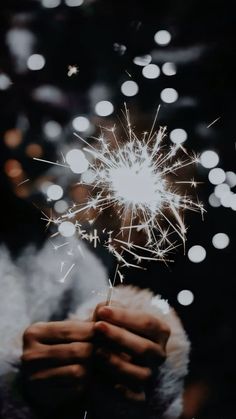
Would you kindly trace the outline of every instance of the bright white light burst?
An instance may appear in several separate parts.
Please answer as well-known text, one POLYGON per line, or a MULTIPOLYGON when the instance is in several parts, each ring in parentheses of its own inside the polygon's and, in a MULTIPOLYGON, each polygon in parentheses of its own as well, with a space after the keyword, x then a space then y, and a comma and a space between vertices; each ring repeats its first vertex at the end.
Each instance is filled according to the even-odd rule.
MULTIPOLYGON (((96 143, 89 142, 75 133, 84 146, 83 151, 77 150, 77 155, 83 155, 87 163, 89 178, 83 174, 78 184, 87 189, 88 197, 80 203, 74 205, 58 218, 46 217, 48 224, 54 223, 57 227, 60 234, 66 237, 76 233, 80 239, 88 240, 96 246, 101 243, 117 258, 118 264, 117 272, 121 279, 119 268, 123 266, 132 266, 137 267, 144 261, 159 261, 170 262, 169 254, 180 245, 179 241, 185 245, 186 237, 186 227, 184 221, 184 210, 188 210, 204 212, 203 205, 188 196, 183 185, 195 189, 198 183, 194 179, 188 180, 182 180, 183 171, 185 167, 197 162, 198 158, 194 155, 190 156, 181 143, 172 144, 169 148, 165 145, 166 128, 162 127, 156 132, 155 128, 158 112, 157 112, 150 132, 144 132, 140 138, 135 133, 131 124, 128 110, 125 105, 125 127, 126 139, 118 138, 115 127, 104 129, 100 137, 94 139, 96 143), (99 230, 96 226, 91 233, 93 223, 100 217, 99 230), (89 231, 84 224, 85 217, 89 226, 89 231), (182 157, 176 157, 179 152, 182 157)), ((66 163, 52 163, 72 170, 69 157, 78 158, 70 151, 66 156, 66 163)), ((46 160, 36 159, 48 163, 46 160)))
MULTIPOLYGON (((90 193, 87 201, 73 206, 62 216, 56 220, 57 224, 63 223, 66 219, 74 219, 79 236, 95 243, 103 240, 96 234, 96 241, 92 234, 85 234, 78 221, 79 214, 94 210, 97 218, 108 209, 119 224, 119 229, 114 229, 109 220, 104 227, 103 232, 107 234, 104 244, 122 266, 136 266, 145 260, 152 260, 171 261, 166 256, 178 246, 177 235, 185 244, 186 236, 186 227, 183 220, 183 213, 187 209, 204 212, 202 204, 194 202, 192 198, 180 193, 180 184, 187 184, 191 187, 196 187, 197 183, 193 180, 181 181, 179 171, 199 160, 195 155, 189 156, 181 144, 174 144, 168 149, 163 145, 163 141, 166 136, 166 128, 161 127, 158 132, 154 131, 158 112, 157 113, 151 131, 138 138, 132 128, 128 111, 125 106, 126 129, 127 137, 125 141, 118 140, 115 127, 106 130, 114 138, 107 140, 105 129, 100 137, 95 139, 97 143, 92 145, 77 134, 74 134, 86 145, 82 151, 90 156, 90 170, 93 174, 92 179, 89 185, 82 178, 80 184, 88 188, 90 193), (182 160, 175 156, 180 149, 183 156, 182 160), (133 264, 127 261, 128 255, 134 258, 133 264), (142 242, 138 239, 142 233, 142 242)), ((87 219, 91 224, 95 221, 87 219)), ((106 220, 112 219, 106 216, 106 220)))

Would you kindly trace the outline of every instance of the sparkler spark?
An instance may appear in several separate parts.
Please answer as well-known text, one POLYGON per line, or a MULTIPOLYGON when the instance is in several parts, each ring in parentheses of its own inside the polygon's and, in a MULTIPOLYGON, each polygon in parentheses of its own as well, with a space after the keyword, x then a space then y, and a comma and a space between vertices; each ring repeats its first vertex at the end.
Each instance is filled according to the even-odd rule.
POLYGON ((66 273, 59 281, 59 282, 64 283, 66 279, 74 267, 76 265, 73 263, 70 267, 66 273))
POLYGON ((30 179, 28 178, 26 179, 18 184, 17 183, 17 187, 18 187, 30 181, 30 179))
POLYGON ((77 66, 73 65, 69 65, 68 67, 68 71, 67 73, 68 77, 70 77, 77 74, 79 70, 77 66))
MULTIPOLYGON (((180 192, 177 185, 181 184, 188 184, 194 188, 198 185, 194 179, 173 181, 173 177, 179 176, 182 169, 198 161, 196 155, 190 156, 181 144, 176 144, 167 149, 163 142, 166 136, 166 128, 161 127, 158 132, 154 130, 158 114, 159 107, 150 132, 145 132, 141 138, 137 137, 132 127, 128 110, 125 105, 125 114, 127 138, 125 142, 118 140, 115 127, 108 129, 114 140, 107 140, 104 130, 100 137, 96 138, 97 144, 93 145, 75 133, 85 146, 82 150, 93 159, 89 169, 92 174, 92 179, 89 184, 82 181, 78 183, 89 189, 90 193, 88 200, 71 208, 63 215, 55 220, 55 224, 61 223, 68 219, 78 218, 81 213, 88 213, 92 210, 96 212, 96 219, 105 212, 110 211, 119 223, 119 228, 113 229, 106 223, 107 238, 103 241, 106 248, 117 258, 119 266, 136 266, 146 260, 163 261, 168 262, 173 261, 166 256, 179 246, 177 236, 185 245, 187 229, 184 222, 183 213, 187 209, 204 213, 203 205, 180 192), (141 233, 145 238, 145 243, 140 244, 139 237, 141 233), (134 259, 133 264, 127 261, 128 256, 134 259), (180 150, 183 157, 177 159, 177 154, 180 150)), ((102 242, 97 230, 89 234, 82 230, 80 224, 76 221, 77 230, 80 237, 94 243, 95 248, 98 242, 102 242)))
POLYGON ((217 118, 209 124, 208 124, 207 128, 210 128, 211 127, 221 119, 221 117, 219 117, 217 118))
MULTIPOLYGON (((102 134, 94 139, 96 144, 90 142, 75 134, 84 145, 83 151, 89 158, 89 181, 84 183, 83 179, 77 183, 86 188, 89 196, 85 201, 75 204, 59 217, 54 218, 43 213, 47 226, 52 223, 57 225, 58 231, 52 237, 62 234, 65 238, 76 232, 80 239, 89 241, 96 247, 98 243, 102 243, 117 260, 117 268, 115 276, 123 282, 123 276, 119 270, 123 266, 143 269, 140 264, 145 261, 162 261, 166 263, 174 261, 168 256, 182 243, 185 248, 187 227, 184 222, 184 211, 189 210, 204 213, 203 204, 184 193, 180 189, 180 185, 187 185, 194 190, 199 183, 192 179, 182 179, 183 169, 197 162, 197 156, 189 154, 181 144, 174 144, 168 148, 165 143, 166 133, 166 128, 161 126, 157 132, 155 129, 159 108, 154 119, 150 132, 144 132, 141 137, 137 136, 131 124, 129 112, 125 104, 125 124, 124 128, 126 135, 125 141, 118 138, 115 127, 103 129, 102 134), (91 227, 103 213, 107 220, 100 231, 96 226, 92 231, 91 227), (83 220, 85 216, 90 229, 84 226, 83 220)), ((34 159, 47 163, 70 168, 68 165, 41 159, 34 159)))

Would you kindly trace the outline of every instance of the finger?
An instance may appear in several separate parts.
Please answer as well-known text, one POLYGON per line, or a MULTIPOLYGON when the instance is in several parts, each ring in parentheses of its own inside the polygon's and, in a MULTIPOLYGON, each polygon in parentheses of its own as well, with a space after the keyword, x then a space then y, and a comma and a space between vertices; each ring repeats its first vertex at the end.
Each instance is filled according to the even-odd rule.
POLYGON ((47 346, 43 345, 38 345, 37 349, 29 350, 25 350, 22 356, 22 362, 23 366, 27 368, 27 370, 31 371, 39 369, 52 367, 54 366, 67 365, 75 363, 86 363, 90 358, 92 354, 93 350, 93 344, 86 342, 73 342, 73 343, 54 345, 47 346))
POLYGON ((146 395, 144 391, 134 391, 122 385, 118 384, 115 387, 115 389, 119 392, 128 400, 138 402, 145 402, 146 398, 146 395))
POLYGON ((73 365, 65 366, 54 368, 43 370, 38 372, 34 374, 30 377, 30 381, 41 380, 60 380, 65 381, 63 380, 74 381, 83 381, 87 375, 87 371, 86 368, 81 365, 75 364, 73 365))
MULTIPOLYGON (((104 301, 100 303, 96 306, 93 316, 93 320, 95 321, 99 320, 99 316, 98 315, 100 308, 105 307, 110 307, 107 305, 107 301, 104 301)), ((111 301, 112 307, 116 306, 119 307, 120 307, 120 303, 118 301, 114 300, 111 301)))
POLYGON ((93 321, 99 320, 98 319, 98 315, 99 309, 105 306, 106 306, 106 302, 104 302, 106 301, 102 302, 97 305, 93 314, 93 321))
POLYGON ((100 334, 107 339, 112 343, 117 345, 120 348, 134 356, 144 360, 151 362, 159 360, 160 364, 165 358, 165 351, 161 345, 152 341, 137 335, 129 331, 114 325, 102 321, 95 323, 95 330, 100 334))
POLYGON ((94 334, 94 322, 66 321, 59 321, 57 322, 45 322, 36 323, 28 328, 25 332, 23 338, 24 343, 24 347, 28 347, 35 341, 50 344, 71 342, 82 341, 89 341, 93 338, 94 334))
POLYGON ((113 380, 121 382, 124 384, 130 385, 137 388, 140 384, 144 385, 150 380, 152 376, 152 372, 150 368, 146 367, 142 367, 138 365, 133 364, 122 359, 118 354, 110 353, 102 349, 98 349, 96 353, 99 358, 103 364, 107 367, 106 371, 112 375, 113 380))
POLYGON ((160 320, 155 316, 135 310, 131 310, 118 307, 109 306, 98 307, 97 314, 98 319, 107 321, 113 324, 124 328, 137 333, 142 336, 151 338, 161 343, 165 346, 169 336, 170 332, 169 328, 164 322, 160 320))

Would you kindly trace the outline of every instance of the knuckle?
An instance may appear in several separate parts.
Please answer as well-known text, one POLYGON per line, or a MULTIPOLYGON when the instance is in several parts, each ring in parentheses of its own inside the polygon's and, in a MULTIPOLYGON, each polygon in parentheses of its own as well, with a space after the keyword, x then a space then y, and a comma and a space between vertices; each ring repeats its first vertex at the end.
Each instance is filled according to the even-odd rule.
POLYGON ((155 323, 153 318, 149 316, 147 316, 144 321, 144 330, 154 330, 155 328, 155 323))
POLYGON ((143 368, 142 373, 141 372, 140 377, 141 381, 144 381, 145 382, 151 379, 152 375, 152 372, 150 368, 143 368))
POLYGON ((71 343, 69 347, 69 354, 68 354, 70 358, 77 358, 79 354, 80 350, 80 347, 78 343, 71 343))
POLYGON ((95 309, 95 312, 101 308, 102 307, 106 306, 106 302, 102 302, 98 303, 95 309))
POLYGON ((158 356, 160 361, 160 363, 164 363, 166 361, 167 357, 166 351, 162 350, 163 351, 160 351, 158 356))
POLYGON ((62 339, 66 341, 70 339, 71 335, 71 332, 70 327, 69 329, 67 325, 65 326, 63 326, 60 332, 61 336, 62 339))
POLYGON ((36 324, 30 326, 24 331, 23 338, 23 342, 26 343, 27 343, 35 339, 38 333, 38 327, 40 327, 36 324))
POLYGON ((104 321, 99 321, 100 327, 102 328, 102 332, 108 337, 112 337, 116 336, 118 340, 119 336, 115 335, 114 336, 114 331, 111 327, 110 324, 104 321))
POLYGON ((118 357, 112 356, 110 356, 108 360, 112 366, 116 368, 116 369, 123 370, 123 366, 121 361, 118 357))
POLYGON ((71 375, 75 378, 80 378, 84 376, 85 374, 85 368, 84 368, 80 365, 73 365, 70 367, 71 375))
POLYGON ((145 357, 150 355, 151 354, 153 349, 152 346, 151 342, 145 342, 147 343, 143 343, 141 348, 140 349, 141 355, 145 356, 145 357))
POLYGON ((167 355, 165 349, 159 345, 155 345, 155 350, 153 352, 153 362, 158 363, 156 364, 160 365, 166 361, 167 355))
POLYGON ((77 365, 73 365, 69 367, 69 371, 72 376, 76 377, 78 374, 78 370, 79 366, 77 365))
POLYGON ((87 358, 91 356, 93 351, 93 345, 90 343, 81 343, 73 342, 69 344, 68 352, 68 356, 73 359, 82 358, 87 358))
POLYGON ((171 332, 170 328, 167 324, 163 324, 160 331, 164 338, 167 339, 169 338, 171 332))
POLYGON ((28 350, 24 351, 21 357, 21 361, 24 363, 28 363, 34 361, 38 359, 43 358, 42 353, 39 352, 34 350, 28 350))
POLYGON ((93 351, 93 344, 91 343, 86 343, 85 346, 85 357, 90 357, 92 355, 93 351))
POLYGON ((32 351, 24 351, 21 357, 21 361, 24 363, 28 363, 27 362, 31 361, 32 357, 32 351))
POLYGON ((93 316, 95 320, 98 315, 99 309, 105 306, 106 304, 105 302, 101 302, 98 304, 97 305, 94 311, 94 315, 93 316))

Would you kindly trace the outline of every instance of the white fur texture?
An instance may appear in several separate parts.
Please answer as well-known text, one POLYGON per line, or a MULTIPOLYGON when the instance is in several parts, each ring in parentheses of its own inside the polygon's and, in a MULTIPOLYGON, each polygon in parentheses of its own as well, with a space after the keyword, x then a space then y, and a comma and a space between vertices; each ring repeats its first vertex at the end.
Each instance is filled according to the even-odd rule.
MULTIPOLYGON (((48 321, 55 312, 60 311, 60 304, 66 292, 71 292, 70 310, 72 310, 95 293, 99 293, 106 287, 107 277, 105 269, 94 255, 82 243, 72 241, 66 246, 62 247, 55 251, 51 243, 47 242, 39 252, 33 247, 28 247, 16 261, 12 261, 8 252, 4 247, 0 247, 0 292, 1 296, 0 313, 0 375, 5 373, 11 368, 11 363, 15 362, 20 357, 22 350, 22 334, 26 327, 36 321, 48 321), (60 280, 74 263, 74 268, 62 284, 60 280), (61 273, 62 262, 64 269, 61 273)), ((58 241, 58 245, 63 244, 58 241)))

